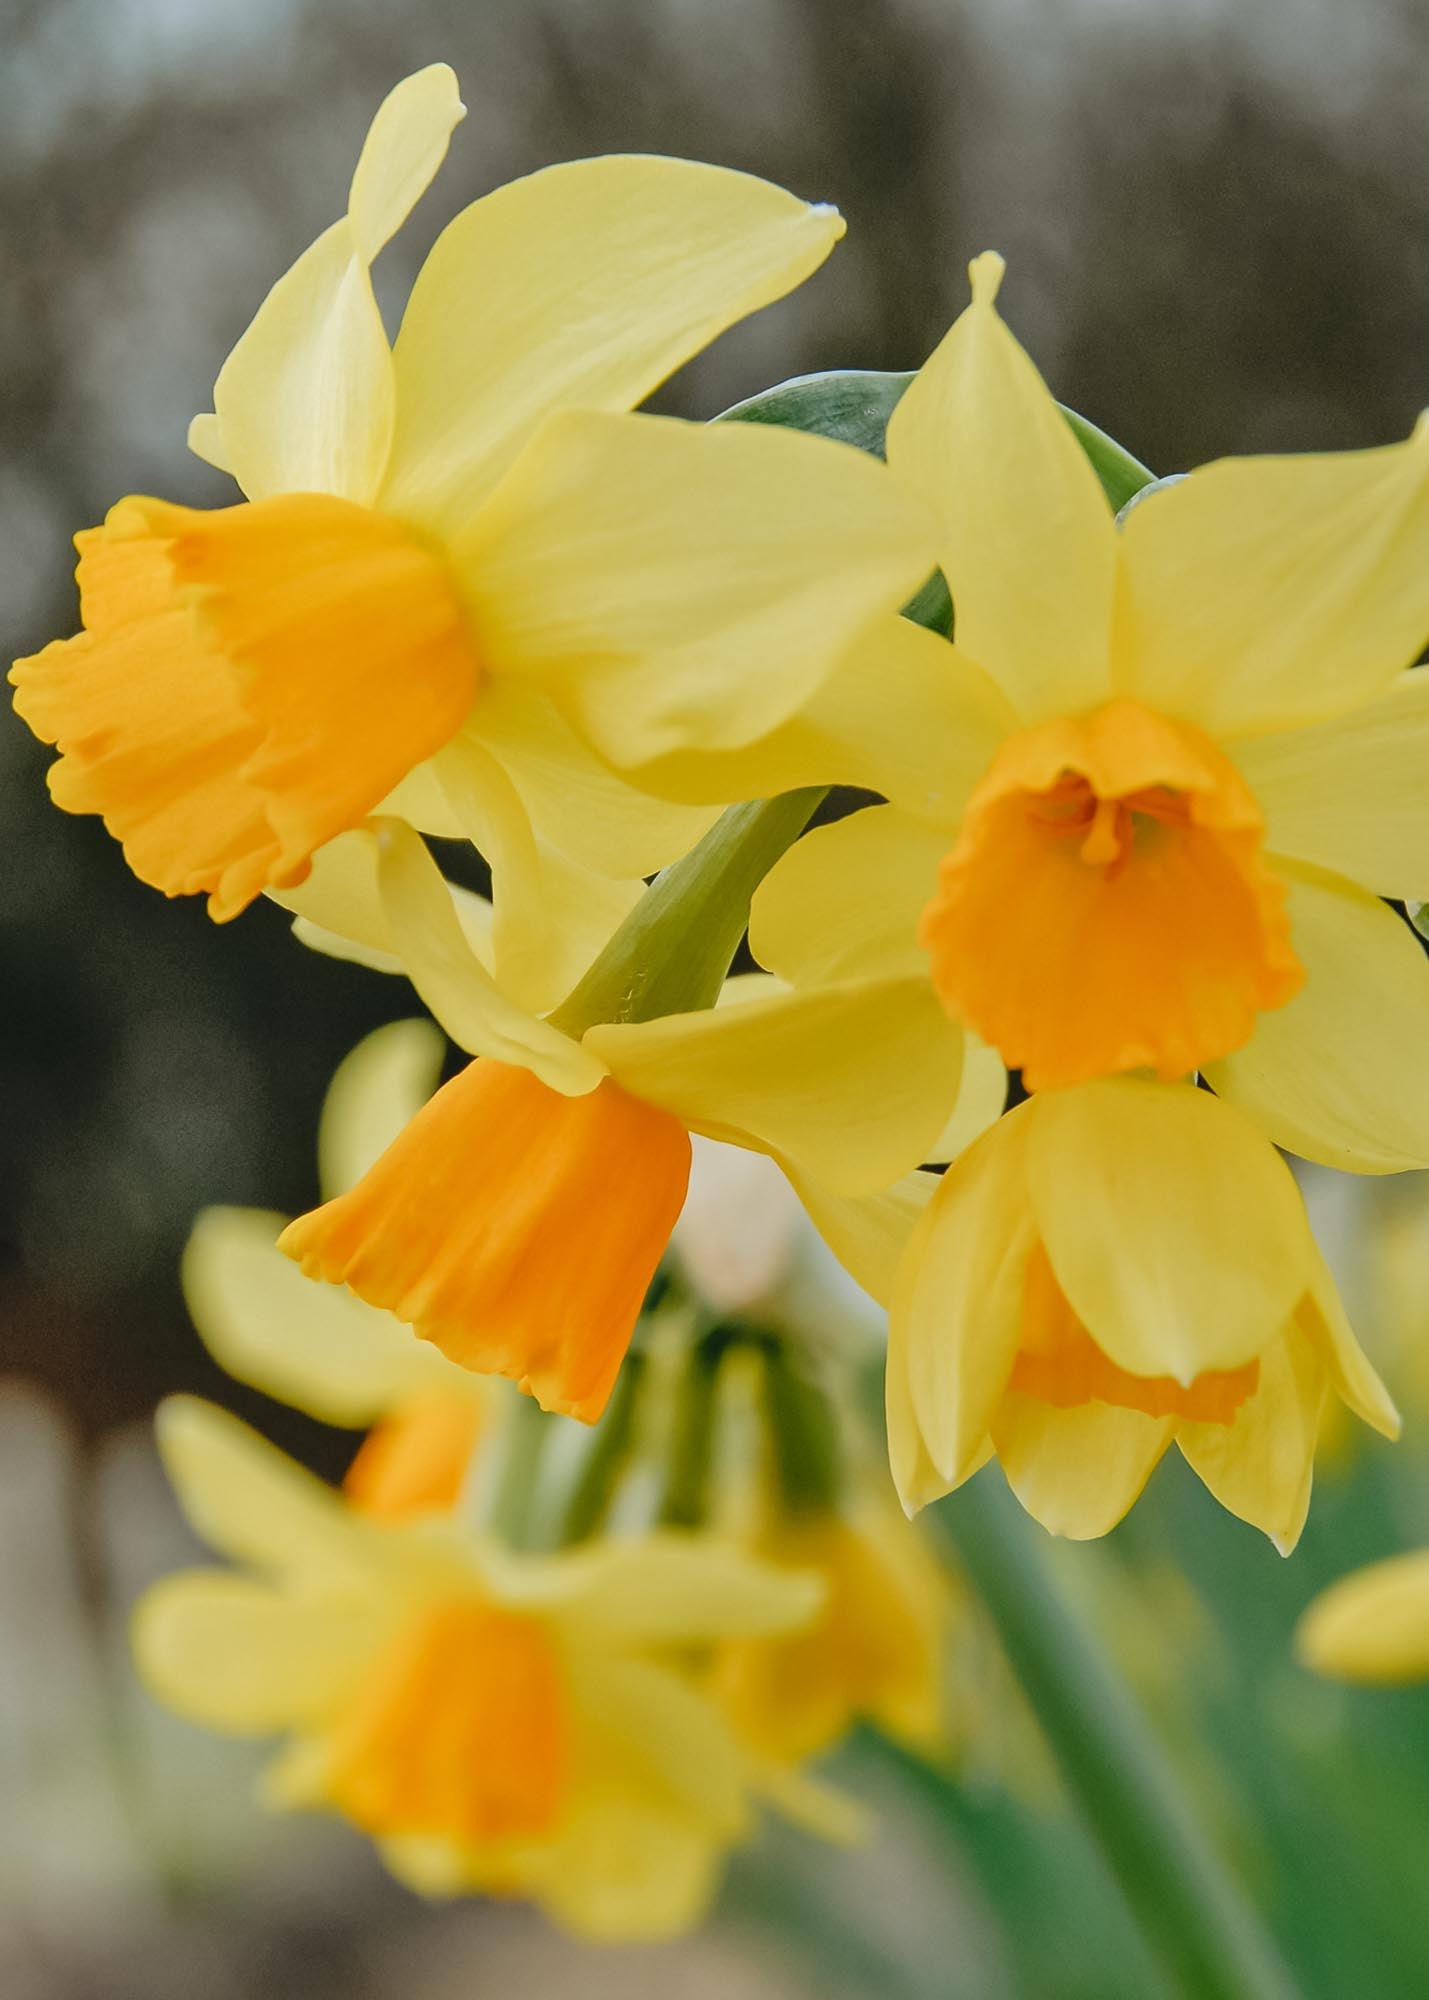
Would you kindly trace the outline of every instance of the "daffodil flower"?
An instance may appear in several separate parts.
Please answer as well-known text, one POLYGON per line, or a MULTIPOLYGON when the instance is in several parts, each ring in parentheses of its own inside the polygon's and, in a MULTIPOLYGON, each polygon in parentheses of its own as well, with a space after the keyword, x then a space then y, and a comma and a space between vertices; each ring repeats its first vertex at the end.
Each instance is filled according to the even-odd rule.
POLYGON ((862 977, 794 991, 760 976, 729 982, 726 1005, 640 1021, 599 1022, 576 1034, 515 1004, 483 961, 481 936, 412 827, 393 819, 337 843, 311 889, 292 898, 314 937, 338 933, 371 963, 401 967, 451 1039, 478 1059, 443 1086, 352 1189, 289 1226, 280 1243, 308 1275, 346 1284, 371 1304, 391 1311, 465 1367, 513 1377, 545 1407, 592 1421, 605 1405, 649 1284, 686 1197, 693 1131, 774 1156, 826 1228, 855 1199, 883 1189, 935 1151, 958 1099, 963 1054, 925 979, 862 977))
POLYGON ((1292 1174, 1266 1139, 1232 1106, 1185 1083, 1110 1079, 1035 1095, 1000 1120, 951 1165, 912 1230, 893 1279, 887 1382, 889 1446, 896 1484, 909 1511, 956 1487, 994 1455, 1022 1503, 1049 1531, 1078 1538, 1105 1534, 1132 1505, 1162 1454, 1174 1442, 1213 1495, 1288 1552, 1304 1526, 1323 1402, 1331 1392, 1382 1434, 1396 1436, 1399 1418, 1354 1336, 1314 1240, 1292 1174))
POLYGON ((375 1839, 391 1869, 425 1894, 484 1891, 532 1898, 568 1929, 597 1940, 660 1936, 688 1927, 704 1912, 726 1851, 751 1832, 754 1785, 736 1737, 673 1659, 726 1638, 778 1632, 808 1619, 819 1601, 816 1580, 762 1564, 712 1537, 668 1534, 601 1544, 553 1557, 517 1557, 440 1519, 388 1523, 366 1517, 226 1413, 189 1398, 163 1405, 158 1428, 163 1459, 194 1529, 239 1568, 184 1571, 155 1585, 137 1607, 133 1636, 139 1671, 158 1698, 189 1718, 226 1733, 287 1738, 263 1782, 270 1804, 338 1812, 375 1839))
POLYGON ((1332 1166, 1378 1173, 1429 1164, 1429 969, 1417 940, 1382 900, 1429 891, 1429 675, 1409 670, 1429 632, 1429 427, 1399 445, 1341 454, 1220 461, 1138 499, 1119 531, 1098 480, 1042 381, 994 308, 1002 261, 989 254, 973 264, 973 300, 896 407, 886 435, 889 470, 937 516, 940 556, 955 606, 955 644, 898 618, 867 634, 800 715, 745 754, 667 759, 643 778, 688 799, 710 784, 771 791, 818 775, 880 791, 888 801, 807 835, 777 865, 756 898, 751 936, 759 962, 792 981, 923 967, 947 1009, 1039 1090, 1142 1069, 1169 1080, 1197 1071, 1284 1147, 1332 1166))
POLYGON ((844 228, 839 216, 741 173, 666 158, 617 156, 551 167, 476 201, 444 230, 418 277, 391 346, 373 295, 369 267, 432 179, 462 111, 452 71, 436 64, 399 84, 376 113, 340 217, 278 282, 223 367, 190 444, 237 480, 247 501, 208 512, 132 496, 79 538, 82 633, 16 665, 17 708, 38 736, 60 747, 50 789, 66 811, 101 814, 138 876, 171 895, 205 892, 214 918, 231 918, 264 889, 301 882, 318 850, 387 799, 431 830, 468 833, 492 862, 508 947, 538 987, 548 934, 600 896, 598 875, 637 879, 686 849, 713 815, 641 798, 611 771, 697 742, 733 746, 769 731, 813 691, 862 621, 901 602, 932 558, 911 509, 878 464, 825 440, 628 414, 633 404, 735 320, 781 296, 817 268, 844 228))
POLYGON ((1429 1550, 1419 1549, 1366 1566, 1334 1583, 1314 1600, 1296 1627, 1295 1648, 1304 1664, 1326 1677, 1369 1686, 1397 1686, 1429 1681, 1429 1550))

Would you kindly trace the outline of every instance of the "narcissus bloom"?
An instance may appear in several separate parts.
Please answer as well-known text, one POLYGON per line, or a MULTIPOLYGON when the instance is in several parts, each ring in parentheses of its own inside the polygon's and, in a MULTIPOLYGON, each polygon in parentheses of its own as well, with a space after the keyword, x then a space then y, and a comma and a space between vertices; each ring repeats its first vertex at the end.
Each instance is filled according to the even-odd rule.
POLYGON ((781 861, 756 897, 752 941, 762 964, 788 978, 924 968, 948 1010, 1040 1089, 1144 1069, 1169 1080, 1198 1071, 1284 1147, 1334 1166, 1373 1173, 1429 1164, 1429 966, 1417 941, 1380 897, 1419 897, 1429 886, 1429 674, 1408 670, 1429 633, 1429 426, 1401 445, 1334 455, 1220 461, 1138 499, 1119 531, 1092 466, 993 304, 1003 266, 990 254, 973 264, 973 301, 897 406, 886 433, 889 470, 938 520, 939 556, 954 601, 956 645, 898 618, 868 633, 791 725, 734 759, 673 758, 644 776, 687 799, 712 782, 775 789, 817 774, 879 790, 890 801, 808 834, 781 861))
POLYGON ((1304 1664, 1333 1679, 1376 1686, 1401 1685, 1429 1680, 1429 1550, 1417 1550, 1367 1566, 1332 1585, 1313 1602, 1297 1626, 1295 1647, 1304 1664))
POLYGON ((316 851, 410 781, 398 807, 436 830, 469 833, 492 862, 522 949, 540 954, 529 932, 595 898, 595 873, 636 879, 684 850, 711 817, 630 793, 610 770, 697 742, 733 747, 779 724, 828 672, 857 624, 902 602, 932 558, 916 515, 878 464, 825 440, 628 414, 664 377, 737 319, 786 293, 820 264, 844 228, 838 216, 747 175, 677 160, 622 155, 557 166, 496 191, 463 211, 438 238, 389 347, 369 268, 434 176, 462 110, 451 70, 436 64, 401 83, 378 110, 352 180, 347 210, 277 284, 218 375, 212 413, 196 420, 190 443, 237 480, 248 500, 209 512, 131 496, 79 539, 83 633, 16 665, 17 707, 38 736, 60 748, 50 787, 65 810, 102 815, 139 877, 172 895, 206 892, 213 917, 230 918, 266 888, 302 881, 316 851))
POLYGON ((344 1283, 372 1304, 391 1311, 464 1367, 513 1377, 545 1407, 592 1421, 605 1405, 649 1284, 685 1198, 692 1131, 773 1155, 801 1190, 812 1189, 823 1211, 884 1188, 933 1151, 958 1097, 962 1052, 924 979, 854 979, 791 992, 761 978, 730 982, 728 1005, 649 1020, 599 1023, 576 1035, 515 1005, 483 964, 473 932, 417 833, 396 820, 346 838, 304 909, 330 933, 347 931, 372 962, 400 964, 452 1039, 478 1058, 436 1094, 351 1190, 289 1226, 280 1243, 309 1276, 344 1283))
POLYGON ((1173 1440, 1215 1497, 1289 1551, 1304 1525, 1323 1400, 1330 1391, 1386 1436, 1398 1433, 1397 1414, 1349 1328, 1289 1170, 1263 1136, 1229 1105, 1189 1085, 1117 1079, 1036 1095, 1003 1118, 948 1169, 911 1234, 893 1294, 887 1380, 889 1442, 895 1480, 910 1511, 959 1485, 993 1455, 1026 1509, 1051 1531, 1078 1538, 1104 1534, 1130 1507, 1173 1440))
POLYGON ((133 1628, 136 1658, 147 1684, 168 1705, 215 1730, 288 1739, 265 1775, 264 1793, 275 1806, 337 1811, 375 1839, 392 1871, 428 1895, 479 1891, 532 1898, 569 1929, 596 1939, 660 1936, 690 1925, 704 1911, 725 1852, 752 1830, 750 1766, 719 1711, 670 1660, 730 1637, 777 1632, 808 1619, 818 1600, 815 1580, 769 1567, 708 1536, 668 1535, 601 1544, 556 1557, 516 1557, 439 1519, 387 1524, 358 1512, 231 1417, 211 1406, 179 1398, 160 1410, 160 1442, 165 1462, 194 1528, 240 1570, 199 1569, 164 1579, 140 1603, 133 1628))

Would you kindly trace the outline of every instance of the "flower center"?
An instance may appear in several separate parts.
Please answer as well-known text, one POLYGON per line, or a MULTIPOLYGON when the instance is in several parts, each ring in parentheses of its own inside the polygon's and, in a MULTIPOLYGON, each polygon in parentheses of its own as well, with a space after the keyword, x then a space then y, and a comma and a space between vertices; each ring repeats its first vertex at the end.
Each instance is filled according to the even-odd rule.
POLYGON ((341 1812, 375 1836, 442 1836, 470 1845, 548 1832, 562 1810, 569 1783, 567 1708, 562 1673, 543 1622, 474 1600, 436 1605, 408 1624, 363 1681, 333 1735, 327 1778, 328 1797, 341 1812))
POLYGON ((1259 1384, 1258 1359, 1230 1371, 1205 1371, 1185 1385, 1170 1376, 1144 1377, 1131 1374, 1108 1359, 1076 1316, 1059 1286, 1044 1248, 1038 1243, 1029 1260, 1020 1343, 1009 1384, 1012 1389, 1061 1409, 1094 1401, 1143 1412, 1152 1417, 1176 1416, 1192 1422, 1229 1424, 1259 1384))
POLYGON ((1198 731, 1120 699, 1085 717, 1064 719, 1008 738, 970 800, 957 842, 940 867, 938 889, 924 912, 920 933, 942 1003, 1023 1072, 1029 1088, 1057 1087, 1139 1068, 1169 1079, 1188 1074, 1248 1041, 1259 1011, 1285 1004, 1304 978, 1291 946, 1283 885, 1262 860, 1263 821, 1253 798, 1229 760, 1198 731))

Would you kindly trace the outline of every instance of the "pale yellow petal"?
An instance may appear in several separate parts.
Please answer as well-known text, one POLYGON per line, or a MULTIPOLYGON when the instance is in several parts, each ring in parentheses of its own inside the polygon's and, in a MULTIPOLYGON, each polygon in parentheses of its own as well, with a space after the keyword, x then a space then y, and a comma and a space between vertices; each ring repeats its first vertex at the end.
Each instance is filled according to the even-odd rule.
MULTIPOLYGON (((379 887, 377 837, 374 828, 364 827, 340 835, 317 851, 309 877, 298 887, 267 892, 272 900, 295 914, 294 935, 310 949, 385 973, 400 974, 405 970, 394 946, 379 887)), ((450 882, 447 886, 463 935, 475 956, 489 972, 493 959, 493 913, 489 900, 450 882)))
POLYGON ((1347 880, 1287 865, 1292 945, 1306 972, 1305 985, 1284 1007, 1260 1014, 1250 1043, 1205 1071, 1214 1088, 1259 1125, 1277 1144, 1322 1164, 1360 1173, 1385 1173, 1429 1165, 1429 967, 1417 936, 1384 903, 1347 880))
POLYGON ((933 562, 926 524, 877 459, 845 445, 772 426, 696 424, 663 417, 571 411, 551 418, 453 548, 480 653, 494 675, 521 675, 543 689, 600 754, 624 769, 690 746, 718 750, 741 746, 783 723, 833 670, 853 631, 878 612, 895 613, 933 562))
POLYGON ((1401 1418, 1385 1386, 1355 1337, 1330 1270, 1317 1246, 1313 1245, 1308 1293, 1297 1314, 1302 1327, 1327 1368, 1331 1385, 1346 1406, 1388 1439, 1397 1439, 1401 1429, 1401 1418))
POLYGON ((1270 852, 1327 868, 1387 897, 1429 899, 1429 697, 1429 672, 1405 672, 1379 699, 1319 726, 1242 739, 1231 755, 1250 785, 1267 821, 1266 844, 1270 852))
POLYGON ((1109 642, 1117 551, 1112 511, 1090 464, 1037 371, 995 311, 1003 261, 989 252, 971 266, 973 299, 894 410, 886 436, 890 469, 934 508, 941 523, 940 560, 955 602, 958 645, 994 677, 1026 723, 1087 707, 1109 695, 1109 642))
POLYGON ((382 1633, 371 1605, 300 1602, 249 1578, 216 1570, 195 1570, 166 1577, 140 1598, 130 1630, 136 1668, 148 1689, 168 1707, 210 1728, 240 1735, 263 1735, 319 1722, 345 1697, 367 1649, 382 1633))
POLYGON ((351 184, 348 213, 320 236, 273 288, 221 369, 214 388, 214 415, 200 418, 189 439, 196 450, 230 472, 252 500, 286 492, 330 492, 366 505, 374 500, 386 466, 395 416, 395 380, 391 356, 367 266, 423 192, 444 156, 450 131, 462 114, 452 71, 438 63, 407 78, 388 95, 374 117, 351 184))
POLYGON ((489 681, 465 732, 499 763, 519 795, 537 837, 601 874, 623 881, 651 875, 687 853, 714 822, 724 801, 689 806, 646 794, 600 759, 563 719, 550 699, 520 677, 489 681))
POLYGON ((644 891, 640 880, 614 881, 539 838, 522 798, 499 761, 473 736, 463 736, 436 759, 442 787, 465 833, 487 860, 492 874, 491 970, 504 995, 534 1015, 551 1011, 570 993, 644 891))
POLYGON ((894 1313, 890 1321, 885 1376, 885 1413, 890 1471, 901 1504, 910 1519, 924 1507, 946 1495, 957 1482, 940 1474, 927 1448, 912 1391, 908 1327, 902 1317, 894 1313))
POLYGON ((432 1023, 423 1019, 388 1023, 365 1037, 343 1060, 333 1076, 323 1104, 318 1139, 320 1178, 323 1199, 331 1199, 354 1185, 411 1119, 437 1086, 445 1052, 444 1039, 432 1023))
POLYGON ((450 528, 468 519, 548 412, 564 408, 628 410, 729 325, 794 288, 821 263, 845 227, 833 209, 814 207, 755 177, 685 161, 642 156, 610 156, 551 167, 510 184, 468 207, 444 230, 416 281, 395 347, 399 418, 387 496, 394 506, 450 528))
POLYGON ((936 890, 939 864, 948 851, 949 836, 888 805, 870 807, 805 833, 770 871, 752 899, 749 948, 759 962, 793 985, 818 984, 841 978, 872 976, 928 976, 928 957, 917 936, 922 911, 936 890))
POLYGON ((1095 1402, 1062 1409, 1016 1392, 1008 1392, 994 1417, 991 1431, 1003 1472, 1021 1504, 1048 1532, 1076 1540, 1094 1539, 1108 1533, 1132 1507, 1172 1438, 1173 1421, 1095 1402))
POLYGON ((886 1188, 922 1161, 953 1108, 961 1069, 961 1037, 950 1028, 926 981, 873 979, 787 993, 728 1007, 589 1029, 583 1041, 626 1089, 710 1136, 775 1152, 835 1194, 862 1195, 886 1188))
POLYGON ((192 1396, 175 1396, 161 1403, 155 1423, 161 1458, 185 1514, 197 1534, 218 1552, 275 1574, 317 1576, 331 1583, 361 1570, 361 1539, 337 1494, 226 1411, 192 1396))
POLYGON ((414 1393, 452 1381, 460 1392, 470 1379, 429 1343, 418 1341, 404 1325, 339 1287, 313 1284, 275 1245, 287 1218, 253 1210, 211 1207, 198 1216, 183 1257, 183 1285, 189 1311, 206 1347, 227 1373, 332 1425, 368 1427, 414 1393))
MULTIPOLYGON (((989 1428, 1011 1374, 1021 1331, 1027 1263, 1036 1239, 1032 1213, 1025 1190, 1027 1106, 1003 1120, 949 1167, 912 1235, 898 1279, 890 1315, 889 1400, 894 1403, 895 1359, 929 1459, 948 1487, 961 1483, 984 1458, 989 1428)), ((909 1469, 894 1471, 905 1507, 921 1504, 931 1495, 908 1490, 909 1469)))
POLYGON ((882 1192, 860 1198, 834 1196, 814 1180, 800 1174, 785 1161, 785 1171, 819 1234, 850 1276, 877 1302, 888 1307, 893 1297, 898 1270, 917 1221, 938 1186, 937 1176, 916 1170, 882 1192))
POLYGON ((1257 1356, 1288 1320, 1308 1283, 1313 1246, 1298 1189, 1288 1168, 1257 1129, 1227 1104, 1188 1085, 1115 1079, 1037 1095, 1028 1105, 1027 1188, 1054 1274, 1076 1315, 1110 1359, 1133 1374, 1171 1377, 1187 1385, 1201 1372, 1235 1369, 1257 1356))
MULTIPOLYGON (((576 1800, 555 1847, 535 1860, 525 1879, 525 1888, 561 1928, 592 1945, 650 1944, 694 1930, 704 1917, 715 1894, 725 1854, 724 1844, 701 1825, 633 1792, 613 1788, 592 1800, 576 1800)), ((499 1868, 492 1886, 500 1887, 499 1868)))
POLYGON ((928 1163, 934 1165, 952 1161, 995 1123, 1005 1107, 1008 1091, 1008 1074, 999 1054, 965 1031, 963 1072, 957 1101, 951 1118, 928 1157, 928 1163))
POLYGON ((205 462, 224 472, 230 472, 224 443, 222 426, 214 412, 196 414, 190 421, 186 439, 189 450, 205 462))
POLYGON ((1340 1580, 1315 1599, 1296 1629, 1296 1651, 1308 1667, 1333 1678, 1370 1685, 1395 1686, 1429 1679, 1429 1550, 1419 1550, 1370 1565, 1340 1580))
POLYGON ((1325 1363, 1297 1325, 1293 1325, 1260 1355, 1258 1388, 1229 1423, 1180 1423, 1175 1434, 1182 1453, 1216 1499, 1231 1512, 1266 1533, 1282 1555, 1289 1555, 1296 1545, 1308 1513, 1315 1453, 1327 1386, 1325 1363))
POLYGON ((815 783, 836 783, 880 793, 902 809, 940 826, 955 827, 966 799, 1005 736, 1017 727, 1016 712, 996 684, 945 639, 903 618, 879 615, 853 636, 835 666, 794 717, 769 734, 733 752, 709 751, 696 747, 639 766, 631 776, 665 797, 698 801, 769 795, 815 783))
POLYGON ((652 1807, 697 1818, 711 1833, 733 1838, 743 1831, 748 1821, 744 1763, 730 1731, 712 1704, 683 1673, 628 1652, 589 1645, 567 1649, 568 1684, 576 1728, 589 1736, 583 1750, 592 1763, 606 1761, 605 1787, 643 1798, 652 1807))
POLYGON ((383 907, 393 945, 419 995, 459 1047, 528 1069, 553 1089, 576 1096, 595 1088, 605 1073, 605 1065, 588 1050, 507 998, 475 955, 463 933, 447 888, 421 838, 401 821, 385 822, 378 840, 378 875, 383 907))
POLYGON ((1423 425, 1402 445, 1346 453, 1222 460, 1151 496, 1126 519, 1116 634, 1118 688, 1220 736, 1315 724, 1386 694, 1429 637, 1429 568, 1423 557, 1429 528, 1429 427, 1423 425))

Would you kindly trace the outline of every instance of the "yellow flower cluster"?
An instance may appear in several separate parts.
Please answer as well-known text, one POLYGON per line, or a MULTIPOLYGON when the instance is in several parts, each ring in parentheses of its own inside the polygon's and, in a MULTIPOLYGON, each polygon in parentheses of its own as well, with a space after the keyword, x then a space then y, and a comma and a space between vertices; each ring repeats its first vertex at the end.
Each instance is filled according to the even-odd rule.
POLYGON ((1429 675, 1411 670, 1429 633, 1429 429, 1372 451, 1225 461, 1146 488, 1118 515, 1089 449, 997 313, 1001 259, 974 261, 971 302, 892 410, 882 456, 775 422, 696 425, 634 407, 725 327, 801 283, 843 234, 839 216, 746 175, 677 160, 620 156, 553 167, 475 201, 441 232, 389 344, 370 267, 434 176, 463 108, 441 64, 399 84, 373 120, 342 215, 276 285, 223 367, 189 442, 246 496, 213 512, 130 496, 78 539, 82 630, 13 668, 19 714, 57 752, 50 788, 64 810, 101 816, 141 879, 231 919, 262 893, 290 908, 306 943, 406 978, 469 1062, 429 1097, 374 1084, 307 1216, 207 1218, 190 1257, 197 1318, 223 1359, 331 1419, 375 1427, 339 1500, 215 1412, 181 1404, 161 1424, 169 1466, 200 1531, 255 1574, 175 1579, 147 1605, 138 1645, 155 1686, 216 1725, 287 1732, 274 1794, 344 1810, 423 1886, 521 1891, 598 1934, 681 1922, 761 1790, 818 1817, 798 1766, 862 1712, 926 1734, 937 1597, 875 1484, 837 1482, 728 1532, 713 1504, 693 1526, 512 1551, 471 1501, 498 1407, 478 1379, 506 1376, 547 1410, 620 1432, 632 1337, 686 1197, 693 1135, 768 1156, 847 1270, 890 1311, 886 1419, 894 1482, 910 1514, 996 1458, 1024 1506, 1056 1534, 1096 1537, 1119 1521, 1173 1442, 1218 1500, 1289 1551, 1303 1527, 1326 1400, 1393 1436, 1396 1411, 1350 1329, 1280 1148, 1356 1174, 1429 1166, 1429 964, 1390 899, 1429 897, 1429 675), (490 901, 448 882, 428 838, 470 841, 491 868, 490 901), (823 789, 842 784, 876 798, 804 834, 823 789), (952 622, 903 615, 940 575, 952 622), (757 971, 726 976, 745 930, 757 971))

